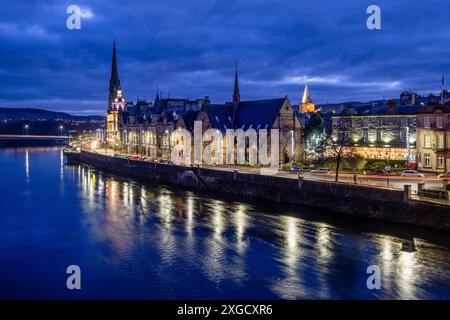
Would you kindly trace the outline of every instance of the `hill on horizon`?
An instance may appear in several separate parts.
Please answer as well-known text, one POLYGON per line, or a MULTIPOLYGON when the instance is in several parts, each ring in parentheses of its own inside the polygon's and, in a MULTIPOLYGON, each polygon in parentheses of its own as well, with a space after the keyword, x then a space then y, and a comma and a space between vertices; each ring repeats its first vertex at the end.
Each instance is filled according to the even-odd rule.
POLYGON ((87 121, 104 121, 105 117, 98 115, 89 115, 85 116, 73 115, 63 112, 59 112, 33 108, 6 108, 0 107, 0 120, 36 120, 40 119, 51 120, 64 120, 87 121))

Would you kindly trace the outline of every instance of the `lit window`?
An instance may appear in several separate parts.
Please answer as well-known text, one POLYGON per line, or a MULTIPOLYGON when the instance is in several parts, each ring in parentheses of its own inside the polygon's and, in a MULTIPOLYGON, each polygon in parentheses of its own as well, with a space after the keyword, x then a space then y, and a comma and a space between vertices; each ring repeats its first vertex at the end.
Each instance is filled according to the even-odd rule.
POLYGON ((444 136, 442 135, 437 135, 437 145, 439 149, 443 149, 445 147, 444 144, 444 136))
POLYGON ((443 118, 442 116, 438 116, 437 118, 436 116, 436 127, 439 128, 443 128, 443 118))
POLYGON ((424 135, 424 148, 431 148, 431 136, 429 135, 424 135))
POLYGON ((438 155, 437 160, 437 168, 444 168, 444 156, 442 155, 438 155))
POLYGON ((425 154, 424 156, 425 162, 424 167, 426 167, 430 168, 431 166, 431 158, 430 154, 425 154))

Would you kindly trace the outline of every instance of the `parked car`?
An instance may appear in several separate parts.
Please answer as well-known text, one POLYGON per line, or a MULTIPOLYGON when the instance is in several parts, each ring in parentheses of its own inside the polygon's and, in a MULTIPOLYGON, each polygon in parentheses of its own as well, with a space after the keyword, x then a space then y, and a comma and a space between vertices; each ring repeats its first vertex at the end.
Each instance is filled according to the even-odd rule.
POLYGON ((134 160, 139 160, 142 158, 140 156, 136 155, 133 156, 129 159, 134 160))
POLYGON ((438 178, 441 178, 450 179, 450 171, 448 172, 447 172, 443 174, 438 175, 438 178))
POLYGON ((311 170, 310 173, 315 174, 327 174, 331 172, 329 168, 316 168, 318 169, 311 170))
POLYGON ((170 160, 162 159, 158 161, 160 162, 158 163, 167 164, 173 164, 175 163, 170 160))
POLYGON ((298 166, 293 166, 289 169, 289 173, 303 173, 304 171, 302 167, 298 166))
POLYGON ((425 177, 425 175, 415 170, 405 170, 401 172, 401 176, 404 177, 425 177))
POLYGON ((371 169, 370 173, 368 174, 375 175, 384 175, 386 174, 385 170, 381 169, 371 169))

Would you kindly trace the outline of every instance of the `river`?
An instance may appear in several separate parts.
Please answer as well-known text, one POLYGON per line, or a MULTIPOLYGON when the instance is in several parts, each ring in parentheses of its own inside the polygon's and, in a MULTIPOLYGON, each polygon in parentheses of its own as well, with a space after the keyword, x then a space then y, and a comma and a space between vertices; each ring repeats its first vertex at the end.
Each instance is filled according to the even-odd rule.
POLYGON ((146 183, 110 175, 85 166, 67 165, 60 147, 33 147, 29 148, 0 148, 0 298, 5 299, 312 299, 450 299, 450 237, 448 233, 338 216, 316 210, 224 195, 201 194, 177 188, 146 183), (68 265, 78 265, 81 271, 81 290, 68 290, 66 284, 68 265), (368 289, 366 282, 369 276, 367 269, 371 264, 380 267, 381 289, 368 289), (402 244, 414 241, 415 251, 402 244))

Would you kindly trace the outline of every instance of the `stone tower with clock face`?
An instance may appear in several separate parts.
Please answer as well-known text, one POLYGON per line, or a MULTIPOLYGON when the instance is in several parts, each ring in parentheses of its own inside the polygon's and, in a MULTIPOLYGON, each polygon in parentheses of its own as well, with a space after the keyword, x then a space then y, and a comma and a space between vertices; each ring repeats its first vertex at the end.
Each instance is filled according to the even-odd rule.
POLYGON ((121 134, 120 135, 121 115, 124 110, 125 110, 126 102, 122 94, 119 76, 118 71, 115 42, 114 41, 113 48, 112 64, 111 71, 111 75, 109 87, 108 106, 106 118, 107 118, 106 129, 106 137, 108 144, 112 145, 113 147, 119 145, 121 141, 120 142, 121 134))

